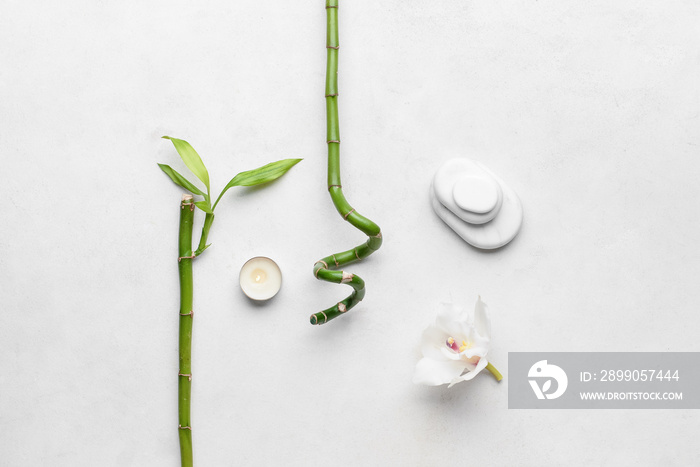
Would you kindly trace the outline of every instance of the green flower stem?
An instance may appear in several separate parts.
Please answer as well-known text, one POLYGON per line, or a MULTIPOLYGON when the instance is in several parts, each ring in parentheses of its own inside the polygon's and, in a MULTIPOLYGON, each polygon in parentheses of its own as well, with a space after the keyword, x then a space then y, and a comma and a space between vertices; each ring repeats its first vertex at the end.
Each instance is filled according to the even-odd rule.
POLYGON ((500 382, 503 378, 502 374, 489 362, 485 368, 490 372, 492 373, 496 380, 500 382))
POLYGON ((323 324, 349 310, 362 300, 365 294, 365 283, 360 277, 343 271, 332 270, 365 258, 381 247, 382 237, 379 226, 367 218, 359 214, 348 202, 343 195, 340 174, 340 140, 338 110, 338 54, 339 50, 338 27, 338 0, 326 0, 327 22, 327 36, 326 41, 327 63, 325 93, 327 116, 328 170, 328 189, 334 205, 341 216, 352 225, 369 237, 367 242, 353 249, 340 253, 330 255, 316 262, 314 266, 314 274, 316 278, 329 282, 350 285, 354 290, 350 296, 326 310, 311 315, 310 320, 311 324, 323 324))
POLYGON ((192 237, 194 213, 194 203, 192 195, 182 195, 179 230, 179 252, 178 265, 180 285, 179 337, 178 413, 179 431, 181 458, 181 466, 186 467, 191 467, 193 463, 192 440, 192 432, 190 420, 191 382, 191 356, 193 313, 193 304, 192 237))

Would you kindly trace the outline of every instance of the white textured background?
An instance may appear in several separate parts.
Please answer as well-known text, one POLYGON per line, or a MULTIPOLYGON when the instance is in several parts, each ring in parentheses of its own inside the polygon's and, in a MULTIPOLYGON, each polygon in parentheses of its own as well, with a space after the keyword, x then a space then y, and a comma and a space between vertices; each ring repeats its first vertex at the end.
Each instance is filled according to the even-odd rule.
POLYGON ((163 133, 186 139, 202 154, 217 191, 237 172, 288 156, 306 158, 282 180, 262 190, 235 189, 218 208, 209 251, 195 263, 194 401, 192 406, 196 463, 201 466, 258 465, 687 465, 698 460, 698 411, 508 411, 508 351, 699 351, 700 201, 700 7, 697 1, 554 1, 357 0, 341 2, 340 102, 344 185, 350 203, 383 226, 385 245, 369 261, 350 268, 368 282, 367 299, 350 314, 321 328, 308 325, 308 315, 332 304, 350 289, 314 281, 311 268, 316 259, 365 240, 335 213, 325 187, 325 13, 322 1, 4 1, 0 20, 0 184, 2 192, 0 231, 0 446, 2 466, 176 466, 179 461, 176 411, 178 278, 175 258, 180 191, 156 167, 158 161, 187 172, 163 133), (432 214, 426 195, 431 175, 443 161, 457 154, 480 159, 518 191, 526 208, 523 232, 507 248, 488 254, 468 247, 432 214), (491 360, 507 375, 500 386, 487 374, 451 389, 416 387, 411 382, 421 330, 434 318, 436 303, 451 299, 471 306, 479 293, 491 306, 494 340, 491 360), (252 307, 237 287, 238 270, 246 259, 262 253, 273 257, 284 270, 282 293, 265 307, 252 307))

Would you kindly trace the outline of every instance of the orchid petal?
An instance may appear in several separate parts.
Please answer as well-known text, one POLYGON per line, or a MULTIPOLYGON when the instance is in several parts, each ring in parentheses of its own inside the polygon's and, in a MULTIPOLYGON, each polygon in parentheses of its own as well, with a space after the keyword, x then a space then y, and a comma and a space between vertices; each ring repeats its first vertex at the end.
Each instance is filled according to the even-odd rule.
POLYGON ((423 357, 429 357, 439 359, 443 357, 442 349, 445 349, 445 342, 448 336, 438 328, 434 326, 430 326, 423 331, 421 342, 421 351, 423 357))
POLYGON ((459 361, 453 361, 437 360, 429 358, 423 358, 417 364, 413 379, 414 383, 434 386, 449 383, 461 374, 464 370, 464 363, 459 361))
POLYGON ((461 360, 461 358, 460 354, 450 349, 446 346, 443 346, 440 350, 441 355, 443 360, 461 360))
POLYGON ((471 380, 487 366, 488 362, 486 358, 481 358, 474 370, 469 371, 464 374, 453 379, 448 386, 449 388, 462 381, 471 380))
POLYGON ((476 330, 481 336, 485 338, 490 339, 491 335, 491 325, 487 307, 486 303, 482 301, 480 295, 475 305, 474 314, 474 325, 476 330))
POLYGON ((468 321, 468 317, 464 312, 462 308, 452 304, 446 304, 442 303, 435 322, 435 326, 446 333, 447 335, 452 337, 459 341, 467 339, 470 327, 468 321))
POLYGON ((476 356, 481 357, 485 357, 487 354, 489 349, 485 346, 473 346, 472 348, 464 350, 460 355, 465 358, 470 359, 476 356))

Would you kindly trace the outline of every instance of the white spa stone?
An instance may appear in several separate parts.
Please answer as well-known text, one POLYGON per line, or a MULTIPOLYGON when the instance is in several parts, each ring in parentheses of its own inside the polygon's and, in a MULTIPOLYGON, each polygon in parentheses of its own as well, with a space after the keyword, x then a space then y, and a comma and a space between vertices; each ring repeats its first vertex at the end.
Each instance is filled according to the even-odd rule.
POLYGON ((435 194, 440 202, 444 206, 463 221, 473 224, 485 224, 495 218, 501 207, 503 199, 502 189, 489 172, 485 170, 477 163, 468 159, 456 158, 447 161, 439 168, 434 177, 433 184, 435 188, 435 194), (470 181, 476 181, 476 185, 471 184, 470 181), (493 199, 494 195, 496 199, 494 204, 493 199))
POLYGON ((471 175, 465 175, 458 179, 453 188, 453 197, 454 201, 458 207, 464 210, 479 214, 484 214, 493 211, 498 202, 500 188, 496 182, 491 178, 479 177, 471 175))
MULTIPOLYGON (((457 173, 457 175, 448 177, 435 175, 430 190, 431 204, 437 215, 463 239, 468 243, 478 248, 485 249, 494 249, 502 247, 511 241, 518 233, 522 224, 523 214, 522 205, 516 193, 499 178, 483 165, 468 159, 452 159, 445 164, 451 173, 457 173), (496 209, 496 216, 488 222, 477 224, 467 222, 442 203, 438 195, 454 191, 454 184, 461 180, 466 181, 466 177, 460 177, 459 173, 471 175, 474 171, 475 166, 490 177, 499 187, 502 195, 500 209, 496 209), (437 186, 437 182, 452 182, 451 186, 437 186)), ((459 207, 453 198, 451 204, 463 213, 466 212, 459 207)), ((445 166, 438 170, 439 174, 445 166)), ((467 201, 467 206, 472 206, 467 201)))

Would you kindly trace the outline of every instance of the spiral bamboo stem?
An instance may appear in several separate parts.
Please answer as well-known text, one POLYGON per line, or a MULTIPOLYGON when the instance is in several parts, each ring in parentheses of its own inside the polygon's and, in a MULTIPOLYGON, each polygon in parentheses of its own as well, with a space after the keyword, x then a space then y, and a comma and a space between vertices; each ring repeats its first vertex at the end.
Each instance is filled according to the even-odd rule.
POLYGON ((328 173, 328 189, 334 205, 341 216, 352 225, 369 237, 367 242, 347 251, 330 255, 314 263, 314 276, 318 279, 334 283, 349 285, 354 289, 350 296, 330 308, 311 315, 310 320, 311 324, 323 324, 347 312, 363 299, 365 294, 365 282, 358 276, 338 269, 345 265, 365 258, 381 247, 382 235, 379 226, 356 211, 348 202, 342 192, 340 172, 340 140, 338 110, 338 55, 339 51, 338 18, 338 0, 326 0, 327 22, 327 37, 326 41, 327 61, 325 92, 327 115, 328 173))

